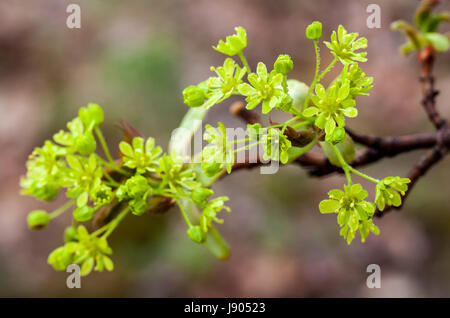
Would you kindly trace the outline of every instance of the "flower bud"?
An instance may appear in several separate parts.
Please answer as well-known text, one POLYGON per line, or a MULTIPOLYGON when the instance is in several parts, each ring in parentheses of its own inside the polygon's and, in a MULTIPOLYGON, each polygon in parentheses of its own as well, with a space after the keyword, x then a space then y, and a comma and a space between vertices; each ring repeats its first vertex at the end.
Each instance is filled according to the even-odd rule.
POLYGON ((341 127, 336 127, 332 133, 331 136, 326 136, 326 140, 334 145, 342 142, 345 140, 346 134, 345 129, 341 127))
POLYGON ((283 54, 285 55, 279 55, 277 59, 274 64, 274 68, 276 71, 276 72, 286 75, 293 70, 293 62, 289 55, 283 54))
POLYGON ((94 213, 94 209, 88 206, 81 206, 83 207, 79 207, 74 210, 73 215, 74 219, 79 222, 85 222, 90 221, 93 217, 94 213))
POLYGON ((205 242, 206 240, 206 233, 205 233, 202 231, 200 226, 196 225, 197 226, 191 226, 187 231, 187 233, 190 239, 195 242, 199 244, 201 244, 205 242))
POLYGON ((184 103, 190 107, 197 107, 202 106, 206 98, 204 90, 196 86, 189 86, 183 90, 184 103))
POLYGON ((202 169, 208 177, 213 177, 215 176, 223 170, 223 165, 220 163, 213 161, 203 161, 201 165, 202 169))
POLYGON ((95 139, 91 133, 87 132, 82 135, 78 136, 76 139, 76 148, 79 153, 86 156, 91 154, 92 153, 96 150, 96 143, 95 139))
POLYGON ((28 225, 31 230, 36 230, 34 231, 40 230, 46 227, 48 224, 50 220, 50 215, 44 210, 35 210, 31 212, 30 212, 27 218, 28 225))
POLYGON ((67 243, 72 242, 76 242, 78 241, 78 237, 76 229, 72 226, 68 226, 70 227, 67 227, 64 233, 64 241, 67 243))
POLYGON ((215 192, 207 188, 197 187, 192 191, 191 195, 193 202, 199 206, 201 206, 206 205, 207 201, 207 198, 213 194, 215 192))
POLYGON ((322 34, 322 26, 321 22, 317 21, 315 21, 309 25, 306 30, 306 37, 310 40, 317 40, 321 38, 322 34))
POLYGON ((130 201, 130 207, 133 214, 139 216, 146 212, 148 208, 147 201, 144 199, 135 199, 130 201))
POLYGON ((104 119, 104 113, 102 109, 99 105, 91 103, 89 103, 87 107, 84 107, 80 108, 79 113, 79 117, 83 123, 85 127, 85 129, 88 129, 92 122, 97 126, 103 123, 104 119))
POLYGON ((292 99, 289 95, 285 94, 281 99, 280 101, 276 106, 277 109, 282 111, 285 112, 289 112, 293 104, 293 100, 292 99))

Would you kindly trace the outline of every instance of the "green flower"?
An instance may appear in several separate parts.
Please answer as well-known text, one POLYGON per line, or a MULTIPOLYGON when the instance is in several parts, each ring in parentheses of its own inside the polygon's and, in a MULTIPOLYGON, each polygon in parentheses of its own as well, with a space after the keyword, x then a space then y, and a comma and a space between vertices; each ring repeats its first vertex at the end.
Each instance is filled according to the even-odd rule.
POLYGON ((159 162, 159 166, 157 171, 158 175, 162 178, 162 184, 167 185, 167 190, 172 196, 179 197, 184 197, 189 195, 187 192, 201 185, 196 180, 196 175, 192 168, 184 163, 183 158, 173 153, 169 156, 165 154, 160 158, 159 162))
POLYGON ((230 173, 234 162, 234 155, 231 142, 229 143, 227 138, 226 129, 222 122, 218 122, 218 129, 216 129, 210 125, 205 126, 204 140, 211 144, 203 148, 202 155, 202 167, 206 174, 210 175, 209 169, 211 172, 220 171, 223 169, 223 164, 225 164, 228 173, 230 173))
POLYGON ((208 197, 210 197, 213 193, 214 195, 214 191, 208 188, 198 187, 194 189, 193 189, 191 193, 191 198, 192 200, 198 207, 203 208, 208 204, 208 197))
POLYGON ((77 229, 77 237, 78 241, 69 242, 53 251, 48 258, 48 263, 54 267, 54 269, 59 271, 66 270, 67 266, 71 264, 81 264, 81 275, 84 276, 88 275, 93 269, 102 272, 105 268, 109 271, 112 271, 114 266, 112 260, 106 255, 111 255, 112 251, 106 240, 89 234, 84 226, 79 226, 77 229))
POLYGON ((329 191, 328 195, 330 199, 321 201, 319 205, 319 209, 321 213, 338 213, 337 222, 341 228, 340 235, 347 239, 349 245, 355 236, 356 231, 360 231, 361 240, 364 242, 367 236, 366 230, 369 230, 378 236, 379 231, 377 227, 370 222, 375 211, 375 205, 371 202, 364 201, 368 194, 359 183, 351 186, 344 186, 344 191, 338 190, 337 189, 329 191))
POLYGON ((66 154, 66 150, 63 148, 56 145, 50 141, 46 141, 43 147, 39 148, 35 148, 26 164, 27 168, 27 172, 26 176, 21 178, 20 185, 21 185, 23 194, 30 195, 42 200, 48 201, 52 200, 57 196, 59 189, 63 186, 63 182, 67 174, 68 170, 65 162, 63 158, 66 154))
POLYGON ((246 109, 253 109, 259 105, 262 101, 262 113, 267 114, 268 113, 279 104, 284 94, 282 90, 278 89, 283 79, 283 75, 273 70, 270 74, 267 73, 267 69, 264 63, 259 62, 257 68, 257 73, 252 73, 248 76, 248 80, 251 85, 243 83, 238 86, 238 90, 242 95, 247 96, 246 100, 247 102, 246 109))
MULTIPOLYGON (((69 132, 61 130, 52 137, 57 143, 67 147, 66 149, 67 153, 74 154, 72 153, 78 152, 82 155, 89 155, 96 151, 96 142, 92 132, 93 126, 94 128, 95 121, 90 121, 92 127, 88 127, 84 125, 82 120, 77 117, 68 123, 67 125, 69 132)), ((85 121, 89 120, 86 117, 85 121)))
POLYGON ((326 90, 321 84, 317 84, 315 91, 316 95, 312 95, 311 98, 315 106, 308 107, 303 111, 303 115, 307 117, 317 116, 315 120, 315 124, 319 129, 324 129, 329 140, 333 140, 333 133, 337 127, 343 128, 345 125, 345 116, 352 118, 357 116, 358 112, 356 108, 354 107, 356 103, 354 99, 350 94, 350 81, 346 79, 339 82, 334 83, 326 90))
POLYGON ((152 189, 148 181, 148 179, 141 175, 137 175, 128 179, 124 184, 120 186, 116 192, 119 201, 129 200, 128 203, 133 214, 137 215, 141 215, 148 210, 148 205, 147 200, 148 196, 152 193, 152 189))
POLYGON ((406 185, 412 181, 408 178, 401 178, 397 176, 395 177, 390 176, 385 178, 377 183, 375 195, 375 202, 377 205, 379 210, 382 211, 384 210, 386 204, 397 207, 402 204, 402 200, 400 195, 404 195, 408 189, 408 185, 406 185))
POLYGON ((97 165, 97 161, 95 156, 93 153, 88 159, 86 158, 74 155, 68 155, 66 158, 70 168, 67 179, 67 188, 68 186, 67 196, 73 198, 82 197, 77 200, 77 206, 83 206, 88 199, 88 195, 91 191, 93 189, 99 185, 103 176, 103 171, 102 167, 97 165))
POLYGON ((273 160, 279 161, 284 164, 287 163, 289 158, 288 151, 291 147, 291 143, 284 134, 280 134, 280 130, 271 128, 262 138, 262 143, 264 151, 263 159, 266 160, 272 159, 273 160))
POLYGON ((349 95, 353 97, 360 95, 364 95, 368 96, 371 89, 372 89, 373 77, 366 77, 365 74, 360 67, 356 64, 345 65, 340 76, 337 78, 337 82, 341 82, 349 79, 350 85, 350 90, 349 95))
POLYGON ((241 53, 243 49, 247 46, 247 39, 246 30, 242 27, 235 27, 236 34, 226 37, 226 41, 220 40, 217 46, 212 48, 224 54, 231 56, 241 53))
POLYGON ((200 227, 206 234, 211 226, 213 220, 214 221, 219 224, 223 223, 223 220, 217 217, 217 213, 224 209, 225 211, 230 212, 230 209, 224 203, 230 199, 225 196, 221 196, 210 201, 206 207, 204 208, 200 218, 200 227))
MULTIPOLYGON (((222 153, 218 147, 209 145, 203 148, 202 153, 202 158, 201 167, 206 176, 210 177, 214 177, 220 173, 224 170, 224 166, 222 158, 222 153)), ((229 166, 232 168, 232 165, 229 166)))
POLYGON ((114 195, 113 194, 111 187, 108 186, 104 184, 100 183, 100 180, 97 181, 98 184, 94 186, 90 193, 95 206, 99 207, 107 205, 111 203, 114 195))
POLYGON ((344 64, 354 63, 354 61, 365 62, 367 61, 366 52, 355 52, 358 50, 367 48, 367 39, 363 37, 356 39, 358 37, 358 33, 347 33, 346 29, 341 25, 339 25, 337 36, 335 31, 333 31, 331 37, 331 42, 324 41, 325 45, 330 49, 332 54, 337 58, 344 64))
POLYGON ((125 166, 132 169, 136 169, 137 173, 142 174, 146 172, 155 172, 158 159, 162 152, 162 150, 160 146, 155 147, 155 142, 154 138, 148 138, 144 145, 144 139, 140 137, 135 137, 132 141, 132 145, 124 141, 120 142, 119 148, 123 156, 122 160, 123 160, 125 166))
POLYGON ((207 109, 218 103, 231 96, 231 94, 237 91, 237 87, 242 81, 242 79, 246 72, 245 68, 240 68, 231 58, 227 58, 224 62, 224 65, 216 68, 212 67, 211 70, 215 71, 218 77, 210 77, 207 81, 207 89, 208 91, 206 97, 209 99, 201 106, 207 109))

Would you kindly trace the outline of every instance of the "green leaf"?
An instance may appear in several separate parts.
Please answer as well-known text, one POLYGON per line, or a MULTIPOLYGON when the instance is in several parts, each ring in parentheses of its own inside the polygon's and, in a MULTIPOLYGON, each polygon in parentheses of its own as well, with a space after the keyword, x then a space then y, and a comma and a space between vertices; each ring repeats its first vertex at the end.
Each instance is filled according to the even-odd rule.
POLYGON ((289 96, 291 96, 293 103, 293 107, 297 110, 301 112, 303 108, 303 107, 309 87, 304 83, 294 79, 288 79, 287 82, 289 96))
POLYGON ((199 108, 191 108, 185 115, 182 120, 179 126, 180 129, 176 130, 174 134, 173 133, 169 145, 169 154, 173 151, 178 154, 183 154, 189 145, 192 138, 196 131, 201 127, 202 121, 206 115, 208 111, 207 109, 199 108))
POLYGON ((424 35, 426 39, 430 41, 435 50, 439 52, 444 52, 450 49, 450 42, 448 38, 441 34, 432 32, 430 33, 425 33, 424 35))
MULTIPOLYGON (((355 158, 356 152, 353 141, 347 134, 345 141, 337 144, 336 146, 347 163, 351 162, 355 158)), ((341 165, 334 151, 330 145, 326 142, 320 142, 320 145, 325 155, 329 159, 330 163, 336 166, 341 167, 341 165)))

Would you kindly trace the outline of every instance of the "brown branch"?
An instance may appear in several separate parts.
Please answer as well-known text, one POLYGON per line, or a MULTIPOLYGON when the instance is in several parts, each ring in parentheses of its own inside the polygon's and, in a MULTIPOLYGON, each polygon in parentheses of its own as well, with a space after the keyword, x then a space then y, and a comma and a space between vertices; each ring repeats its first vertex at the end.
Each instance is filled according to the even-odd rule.
MULTIPOLYGON (((432 74, 432 70, 434 63, 434 51, 432 47, 425 47, 419 52, 418 56, 421 66, 421 75, 420 80, 422 84, 422 92, 423 94, 422 105, 429 119, 438 131, 435 134, 436 143, 432 149, 422 156, 410 172, 409 171, 408 178, 412 181, 409 185, 408 190, 403 197, 402 205, 394 209, 401 209, 412 189, 419 179, 448 153, 450 146, 449 142, 450 136, 450 128, 447 121, 440 115, 436 108, 436 96, 438 95, 438 91, 434 87, 434 78, 432 74)), ((388 207, 383 212, 377 211, 376 215, 380 216, 390 211, 393 207, 388 207)))
MULTIPOLYGON (((436 132, 392 137, 383 137, 357 134, 351 130, 347 130, 349 134, 355 142, 368 146, 369 147, 358 152, 354 160, 350 164, 355 168, 367 165, 373 163, 386 157, 392 157, 410 151, 422 149, 428 149, 438 144, 438 142, 443 143, 446 147, 450 147, 450 130, 443 128, 440 132, 436 132)), ((342 169, 331 164, 325 156, 320 154, 306 153, 297 159, 294 163, 306 168, 311 176, 319 177, 328 175, 335 172, 342 172, 342 169)), ((248 169, 261 166, 263 162, 247 162, 240 164, 236 164, 233 170, 248 169)), ((254 112, 246 110, 249 114, 254 112)), ((253 118, 254 114, 249 117, 253 118)))
POLYGON ((446 125, 446 120, 441 117, 436 108, 435 98, 439 93, 434 87, 434 78, 432 74, 432 70, 434 63, 434 49, 430 46, 426 46, 419 52, 418 57, 421 67, 420 75, 420 79, 422 86, 422 91, 423 95, 422 104, 426 113, 427 113, 429 120, 432 122, 436 129, 439 129, 445 125, 446 125))

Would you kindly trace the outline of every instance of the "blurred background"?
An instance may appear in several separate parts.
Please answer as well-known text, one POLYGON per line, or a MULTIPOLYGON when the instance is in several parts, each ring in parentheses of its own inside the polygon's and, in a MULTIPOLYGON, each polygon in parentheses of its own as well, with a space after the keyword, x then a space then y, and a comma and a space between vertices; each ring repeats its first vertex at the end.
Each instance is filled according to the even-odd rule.
MULTIPOLYGON (((280 53, 290 54, 296 66, 290 77, 307 82, 312 80, 314 69, 314 54, 311 42, 305 39, 304 28, 315 19, 324 22, 324 39, 340 24, 369 39, 368 61, 362 68, 375 79, 371 96, 358 99, 359 118, 349 122, 350 127, 364 133, 387 135, 431 131, 432 127, 421 109, 418 67, 414 55, 404 59, 397 51, 404 37, 389 30, 390 23, 399 18, 411 20, 418 1, 407 0, 321 1, 240 0, 90 1, 85 0, 61 1, 41 0, 25 1, 1 0, 0 8, 0 148, 0 296, 45 296, 190 297, 367 297, 450 296, 450 171, 447 157, 417 184, 404 209, 374 221, 381 229, 381 236, 370 235, 365 245, 355 239, 350 247, 340 238, 335 216, 319 214, 317 206, 330 188, 342 186, 342 175, 313 180, 298 166, 283 167, 276 175, 260 175, 258 169, 231 174, 213 186, 216 193, 229 196, 232 213, 224 215, 225 221, 219 228, 231 246, 232 254, 228 261, 217 261, 201 246, 197 246, 188 239, 182 219, 175 208, 163 216, 128 217, 111 237, 115 267, 114 272, 94 273, 82 280, 82 289, 68 289, 65 284, 67 273, 54 271, 46 262, 48 253, 63 243, 63 230, 70 221, 70 215, 57 219, 43 232, 31 232, 26 227, 26 215, 30 210, 40 208, 51 210, 65 200, 47 204, 19 195, 19 179, 25 172, 25 161, 35 146, 39 146, 77 114, 78 108, 92 102, 101 104, 107 116, 102 128, 113 151, 122 135, 115 125, 122 117, 147 136, 154 136, 166 150, 171 132, 179 123, 187 109, 183 103, 181 90, 188 85, 200 82, 210 76, 209 66, 222 64, 224 56, 210 48, 240 25, 247 29, 249 42, 245 53, 253 69, 260 60, 270 66, 280 53), (366 288, 366 266, 373 263, 381 265, 382 289, 366 288), (82 29, 68 29, 66 7, 70 2, 81 5, 82 29), (381 6, 381 29, 368 29, 366 8, 371 2, 381 6)), ((422 152, 418 151, 390 159, 385 159, 363 170, 375 176, 405 175, 422 152)), ((450 118, 450 54, 439 56, 436 65, 439 110, 450 118)), ((245 126, 240 121, 228 114, 229 101, 212 109, 206 121, 215 125, 220 119, 229 127, 245 126)), ((326 48, 322 46, 322 62, 325 66, 331 59, 326 48)), ((450 9, 450 1, 444 0, 441 9, 450 9)), ((373 186, 362 181, 365 187, 373 191, 373 186)))

